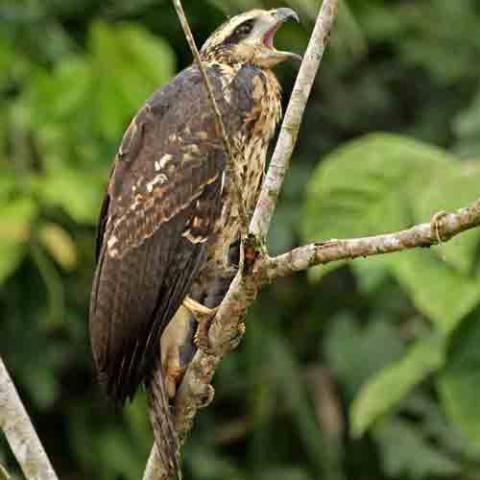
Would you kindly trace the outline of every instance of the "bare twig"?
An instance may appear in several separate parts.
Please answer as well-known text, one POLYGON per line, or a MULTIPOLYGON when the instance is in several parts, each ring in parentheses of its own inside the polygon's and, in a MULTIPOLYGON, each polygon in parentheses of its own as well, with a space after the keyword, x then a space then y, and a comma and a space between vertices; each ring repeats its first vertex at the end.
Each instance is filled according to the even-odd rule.
POLYGON ((249 232, 265 241, 285 176, 290 164, 290 160, 294 150, 304 111, 314 80, 325 50, 336 13, 337 1, 324 0, 318 16, 295 83, 278 138, 262 188, 257 205, 250 224, 249 232))
POLYGON ((229 186, 236 197, 241 231, 242 235, 246 234, 248 230, 248 218, 242 193, 241 185, 241 181, 234 163, 234 155, 232 147, 227 135, 226 129, 207 74, 203 64, 191 30, 182 5, 181 0, 173 0, 174 6, 186 38, 195 60, 201 73, 202 77, 214 115, 217 127, 220 132, 221 137, 227 157, 228 178, 229 186))
POLYGON ((37 435, 5 366, 2 359, 0 357, 0 426, 3 431, 12 450, 24 474, 28 480, 57 480, 57 477, 52 467, 45 451, 37 435))
POLYGON ((430 222, 417 225, 398 232, 374 236, 340 240, 334 240, 302 246, 282 255, 272 258, 268 260, 267 274, 269 281, 300 271, 305 270, 316 265, 329 263, 335 261, 395 252, 420 247, 426 247, 447 241, 452 237, 466 230, 471 229, 480 225, 480 199, 472 204, 453 213, 442 212, 442 215, 435 215, 430 222))

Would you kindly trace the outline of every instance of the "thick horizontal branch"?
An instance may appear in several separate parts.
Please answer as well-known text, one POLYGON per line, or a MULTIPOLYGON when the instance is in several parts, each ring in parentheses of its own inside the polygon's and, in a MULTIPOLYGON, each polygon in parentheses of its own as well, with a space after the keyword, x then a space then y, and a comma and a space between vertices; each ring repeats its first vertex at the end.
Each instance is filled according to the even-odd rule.
POLYGON ((430 222, 420 224, 398 232, 359 238, 327 241, 318 243, 314 243, 299 247, 289 252, 268 260, 267 275, 270 281, 283 277, 292 273, 305 270, 313 266, 340 260, 390 253, 420 247, 426 247, 446 241, 464 231, 480 225, 480 199, 469 206, 452 213, 441 212, 435 215, 430 222))
POLYGON ((57 477, 53 469, 42 445, 36 433, 29 417, 22 403, 14 385, 1 358, 0 359, 0 426, 4 433, 12 451, 16 458, 25 476, 29 480, 57 480, 57 477))

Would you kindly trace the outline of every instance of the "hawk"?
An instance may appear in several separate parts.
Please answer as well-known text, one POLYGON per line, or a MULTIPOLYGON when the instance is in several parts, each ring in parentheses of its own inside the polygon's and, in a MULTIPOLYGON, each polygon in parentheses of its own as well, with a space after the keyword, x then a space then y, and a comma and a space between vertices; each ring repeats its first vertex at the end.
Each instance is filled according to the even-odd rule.
MULTIPOLYGON (((227 156, 198 66, 194 64, 181 72, 168 84, 154 93, 139 111, 127 128, 114 161, 99 220, 96 249, 97 264, 92 289, 89 320, 91 342, 97 374, 109 397, 120 406, 132 398, 139 385, 143 384, 151 398, 152 422, 158 451, 170 475, 178 473, 177 442, 168 401, 174 392, 168 387, 168 365, 161 366, 160 337, 182 304, 193 314, 203 311, 212 300, 219 279, 232 278, 232 250, 238 249, 240 233, 239 209, 226 177, 227 156)), ((270 10, 253 10, 230 18, 209 37, 201 49, 200 55, 216 99, 233 153, 235 167, 241 180, 245 211, 250 215, 255 205, 263 176, 267 149, 281 115, 281 89, 271 67, 298 54, 276 50, 273 44, 274 34, 287 19, 299 20, 297 14, 289 7, 270 10)))

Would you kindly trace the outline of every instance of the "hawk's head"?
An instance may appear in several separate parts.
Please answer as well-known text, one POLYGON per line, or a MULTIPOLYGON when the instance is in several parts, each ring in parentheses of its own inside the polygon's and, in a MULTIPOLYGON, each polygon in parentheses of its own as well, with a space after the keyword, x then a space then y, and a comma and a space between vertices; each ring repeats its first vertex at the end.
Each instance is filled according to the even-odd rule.
POLYGON ((216 60, 229 63, 249 63, 257 66, 269 68, 289 58, 300 59, 299 55, 289 52, 276 50, 273 44, 274 35, 283 23, 290 19, 299 20, 298 16, 295 11, 289 8, 278 8, 280 9, 265 10, 257 9, 246 12, 231 18, 214 31, 204 44, 201 50, 202 57, 206 60, 216 60))

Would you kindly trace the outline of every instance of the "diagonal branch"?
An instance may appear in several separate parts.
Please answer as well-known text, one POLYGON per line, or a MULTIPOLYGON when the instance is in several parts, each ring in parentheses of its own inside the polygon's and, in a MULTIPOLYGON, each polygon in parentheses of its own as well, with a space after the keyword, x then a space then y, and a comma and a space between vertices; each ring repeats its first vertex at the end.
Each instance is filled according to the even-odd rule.
POLYGON ((319 13, 292 92, 279 135, 252 219, 250 223, 250 233, 264 241, 267 235, 284 179, 288 170, 296 142, 305 108, 320 64, 326 47, 336 14, 337 1, 324 0, 319 13))
POLYGON ((3 431, 12 450, 26 478, 30 480, 57 480, 57 477, 52 467, 45 451, 38 437, 5 366, 2 359, 0 357, 0 427, 3 431))
POLYGON ((248 218, 243 199, 241 187, 241 181, 234 163, 234 155, 232 147, 227 135, 225 126, 217 103, 209 79, 202 61, 182 5, 181 0, 173 0, 173 4, 190 48, 201 73, 202 77, 214 115, 215 121, 221 137, 227 157, 228 181, 237 201, 241 230, 242 234, 246 234, 248 230, 248 218))

